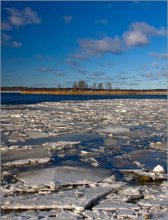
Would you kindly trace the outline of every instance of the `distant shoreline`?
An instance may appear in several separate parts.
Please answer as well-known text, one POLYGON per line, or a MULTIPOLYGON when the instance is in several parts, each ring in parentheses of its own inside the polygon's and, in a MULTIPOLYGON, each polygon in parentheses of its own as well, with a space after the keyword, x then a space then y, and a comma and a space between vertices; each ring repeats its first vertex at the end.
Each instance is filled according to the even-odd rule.
POLYGON ((44 88, 46 89, 36 88, 29 88, 13 89, 12 91, 12 88, 8 89, 9 88, 2 88, 1 93, 12 93, 31 94, 36 94, 61 95, 167 95, 168 93, 168 91, 164 89, 148 90, 109 90, 111 91, 105 90, 75 90, 77 91, 70 89, 50 89, 44 88))
POLYGON ((1 93, 21 93, 21 91, 1 91, 1 93))
POLYGON ((156 92, 146 91, 22 91, 21 94, 41 94, 58 95, 167 95, 167 92, 160 92, 154 91, 156 92))

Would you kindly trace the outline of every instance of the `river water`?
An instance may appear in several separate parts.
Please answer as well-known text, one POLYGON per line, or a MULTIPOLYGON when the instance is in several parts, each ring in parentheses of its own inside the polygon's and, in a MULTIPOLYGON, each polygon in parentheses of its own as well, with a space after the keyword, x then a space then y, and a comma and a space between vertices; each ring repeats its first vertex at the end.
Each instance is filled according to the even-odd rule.
POLYGON ((102 96, 98 95, 43 95, 45 94, 40 95, 36 94, 37 95, 31 94, 11 93, 1 93, 1 104, 34 104, 42 102, 52 102, 69 101, 73 101, 92 100, 98 100, 117 99, 165 99, 168 97, 165 95, 100 95, 102 96))

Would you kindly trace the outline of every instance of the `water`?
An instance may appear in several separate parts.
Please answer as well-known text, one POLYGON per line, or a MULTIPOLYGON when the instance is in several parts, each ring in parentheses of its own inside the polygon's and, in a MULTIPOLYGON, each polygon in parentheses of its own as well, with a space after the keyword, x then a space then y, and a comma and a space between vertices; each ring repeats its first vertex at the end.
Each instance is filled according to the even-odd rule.
POLYGON ((70 101, 75 101, 90 100, 94 100, 113 99, 165 99, 168 97, 165 95, 47 95, 41 94, 43 95, 37 94, 30 94, 10 93, 2 93, 1 96, 1 103, 2 105, 11 104, 34 104, 44 102, 51 102, 70 101))

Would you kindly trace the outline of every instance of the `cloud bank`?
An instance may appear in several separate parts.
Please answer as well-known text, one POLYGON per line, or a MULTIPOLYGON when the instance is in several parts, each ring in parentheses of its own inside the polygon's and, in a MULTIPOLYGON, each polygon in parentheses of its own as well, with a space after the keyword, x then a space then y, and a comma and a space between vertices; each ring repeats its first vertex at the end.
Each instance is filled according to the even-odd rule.
MULTIPOLYGON (((7 8, 3 9, 7 12, 7 17, 1 20, 1 30, 4 31, 12 31, 13 29, 17 29, 26 25, 35 24, 40 24, 41 22, 41 20, 37 12, 33 10, 29 7, 27 7, 22 10, 21 10, 14 8, 7 8)), ((2 33, 2 40, 1 45, 15 48, 19 48, 22 47, 23 43, 15 40, 12 40, 12 36, 8 35, 9 34, 2 33)))
POLYGON ((167 59, 168 58, 168 54, 166 53, 161 53, 151 52, 150 55, 155 58, 158 59, 167 59))
MULTIPOLYGON (((122 35, 123 36, 119 36, 111 37, 107 36, 100 39, 80 39, 78 40, 79 46, 78 53, 77 51, 74 55, 73 53, 73 58, 81 60, 84 60, 94 56, 101 55, 108 53, 115 54, 120 54, 125 51, 135 47, 139 47, 144 46, 150 43, 152 37, 162 37, 166 36, 167 33, 165 28, 161 27, 159 28, 155 28, 155 27, 144 22, 133 22, 128 28, 122 35)), ((156 58, 156 53, 155 55, 153 54, 156 58)))
POLYGON ((1 38, 1 45, 4 46, 16 48, 18 48, 22 47, 23 43, 22 45, 22 42, 17 41, 13 40, 12 36, 4 33, 2 33, 1 38))
POLYGON ((2 30, 7 31, 9 31, 13 29, 13 28, 17 28, 23 26, 33 24, 40 24, 41 22, 41 20, 37 12, 33 10, 29 7, 27 7, 22 10, 21 10, 14 8, 5 8, 6 12, 7 10, 8 16, 3 20, 2 21, 1 26, 2 30))

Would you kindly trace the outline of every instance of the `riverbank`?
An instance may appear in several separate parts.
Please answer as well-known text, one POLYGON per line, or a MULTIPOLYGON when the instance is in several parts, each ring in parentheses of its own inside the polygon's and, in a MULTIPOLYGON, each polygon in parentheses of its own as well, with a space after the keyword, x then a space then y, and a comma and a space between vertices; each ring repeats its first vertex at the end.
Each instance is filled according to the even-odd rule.
POLYGON ((23 94, 40 94, 59 95, 167 95, 168 93, 168 92, 166 89, 162 89, 144 90, 94 90, 90 89, 78 90, 74 90, 70 88, 54 89, 56 88, 37 88, 19 87, 14 87, 8 88, 10 87, 6 87, 1 89, 1 93, 13 93, 15 92, 23 94))
POLYGON ((24 94, 38 94, 61 95, 167 95, 167 92, 149 91, 45 91, 39 90, 41 91, 22 91, 19 93, 24 94))

